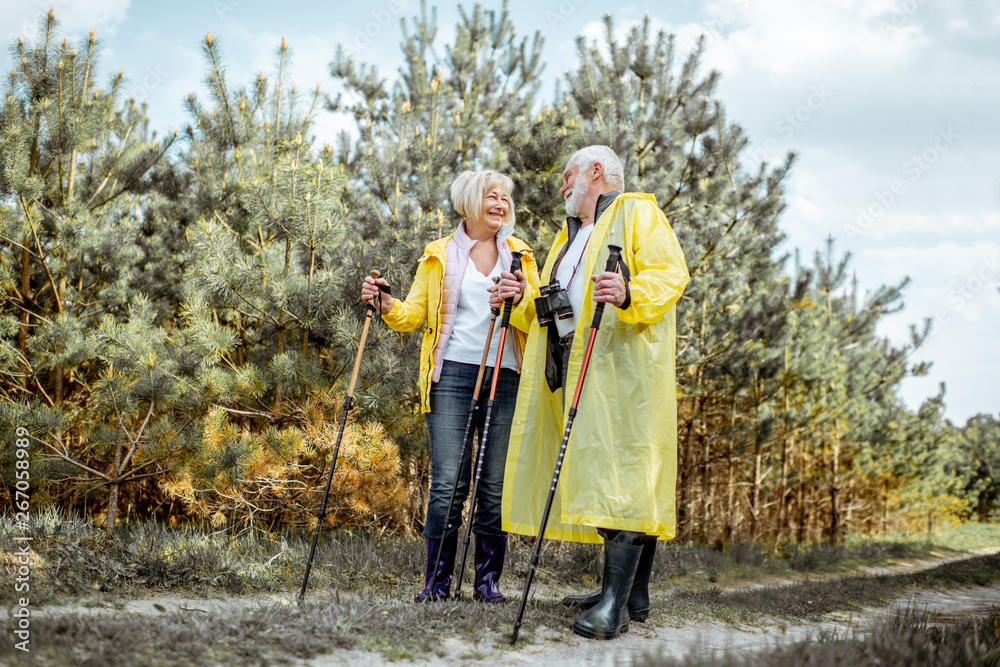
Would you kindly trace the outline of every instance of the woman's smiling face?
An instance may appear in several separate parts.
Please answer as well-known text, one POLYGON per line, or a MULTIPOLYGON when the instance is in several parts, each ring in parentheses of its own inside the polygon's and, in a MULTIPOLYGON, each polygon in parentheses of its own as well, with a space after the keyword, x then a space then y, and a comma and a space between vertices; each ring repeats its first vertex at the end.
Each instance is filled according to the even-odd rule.
POLYGON ((481 212, 476 220, 466 220, 467 232, 471 237, 479 239, 492 238, 500 229, 507 217, 510 206, 509 194, 502 188, 498 186, 493 188, 484 195, 481 212))

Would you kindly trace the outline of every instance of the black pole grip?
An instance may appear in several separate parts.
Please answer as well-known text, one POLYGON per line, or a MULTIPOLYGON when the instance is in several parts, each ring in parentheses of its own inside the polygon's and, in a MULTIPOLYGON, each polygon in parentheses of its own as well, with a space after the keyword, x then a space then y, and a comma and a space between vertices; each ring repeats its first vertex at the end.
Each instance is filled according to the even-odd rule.
MULTIPOLYGON (((508 328, 511 314, 513 308, 513 297, 510 297, 504 301, 503 317, 501 325, 504 328, 508 328)), ((512 274, 521 269, 521 261, 522 253, 513 250, 512 255, 512 261, 510 267, 510 272, 512 274)))
MULTIPOLYGON (((622 248, 613 244, 608 244, 609 253, 605 271, 616 272, 620 261, 622 248)), ((599 329, 606 302, 599 302, 595 307, 594 316, 592 322, 592 328, 599 329)))
POLYGON ((609 254, 606 266, 605 271, 616 272, 619 264, 622 250, 622 247, 612 244, 608 245, 609 254))
MULTIPOLYGON (((381 293, 385 293, 391 295, 391 287, 387 285, 377 285, 380 293, 373 299, 366 304, 366 307, 369 312, 374 313, 379 312, 381 304, 381 293), (379 303, 379 309, 374 305, 377 300, 379 303)), ((378 270, 371 271, 371 277, 376 278, 383 276, 378 270)))

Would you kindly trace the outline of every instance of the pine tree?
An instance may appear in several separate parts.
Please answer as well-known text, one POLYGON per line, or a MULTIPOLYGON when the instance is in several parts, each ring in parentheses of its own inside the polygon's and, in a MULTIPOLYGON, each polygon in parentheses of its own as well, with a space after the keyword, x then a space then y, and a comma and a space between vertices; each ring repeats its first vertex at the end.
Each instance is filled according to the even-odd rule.
MULTIPOLYGON (((352 297, 357 294, 363 275, 372 267, 385 273, 397 296, 406 294, 425 243, 451 233, 460 221, 448 202, 450 185, 461 170, 507 169, 504 145, 497 139, 500 126, 511 117, 525 114, 534 104, 541 68, 542 35, 537 31, 530 42, 515 33, 506 1, 498 12, 476 4, 469 10, 461 7, 453 44, 439 43, 436 11, 422 2, 420 15, 405 24, 401 48, 406 61, 398 80, 390 84, 372 66, 357 62, 339 48, 330 71, 347 93, 327 101, 330 110, 349 113, 357 120, 357 140, 343 134, 334 155, 347 176, 344 198, 352 230, 351 250, 357 271, 349 280, 352 297)), ((379 332, 369 341, 370 355, 361 371, 359 413, 384 423, 390 436, 398 442, 405 463, 417 456, 415 473, 426 479, 426 439, 419 414, 416 381, 420 335, 379 332)), ((515 234, 524 235, 522 192, 518 187, 513 195, 519 220, 515 234)))
MULTIPOLYGON (((136 417, 140 405, 161 408, 165 398, 146 380, 113 379, 115 367, 108 361, 109 345, 100 332, 117 331, 121 345, 140 347, 163 337, 154 335, 142 272, 146 256, 143 250, 144 219, 141 211, 171 140, 158 141, 149 129, 144 109, 133 100, 121 100, 122 72, 101 89, 96 80, 99 45, 93 33, 76 47, 59 38, 54 13, 49 11, 33 47, 18 39, 13 51, 19 64, 11 71, 0 116, 0 232, 5 242, 0 250, 0 368, 5 432, 17 425, 29 427, 39 444, 40 474, 80 475, 89 482, 109 486, 110 496, 108 531, 113 528, 119 486, 159 469, 141 462, 152 421, 136 417), (87 435, 105 428, 92 442, 87 435)), ((130 368, 144 361, 133 358, 130 368)))
POLYGON ((85 400, 94 369, 86 364, 94 352, 86 347, 86 334, 104 313, 119 310, 141 291, 139 232, 142 224, 140 202, 150 186, 152 171, 171 143, 157 140, 148 128, 144 110, 133 101, 119 99, 124 73, 117 74, 104 90, 95 82, 99 48, 94 34, 76 47, 58 38, 55 14, 49 11, 33 49, 19 39, 14 50, 18 65, 13 69, 6 88, 0 126, 0 194, 3 198, 0 221, 4 242, 0 263, 0 284, 4 297, 0 312, 4 336, 1 340, 5 397, 37 395, 49 405, 85 400))
MULTIPOLYGON (((461 8, 453 44, 440 44, 435 12, 422 3, 420 14, 404 26, 404 68, 393 82, 338 50, 331 71, 346 93, 332 100, 287 82, 289 50, 283 42, 277 54, 277 73, 240 87, 227 80, 218 45, 210 34, 204 42, 209 96, 186 99, 191 119, 178 160, 148 131, 142 106, 118 99, 123 73, 104 90, 94 83, 98 45, 93 35, 75 48, 58 40, 51 13, 34 47, 19 43, 0 118, 0 435, 26 424, 39 441, 46 474, 109 488, 107 530, 138 487, 183 501, 190 516, 234 528, 308 523, 329 457, 330 421, 339 408, 365 311, 357 296, 363 275, 376 268, 404 295, 423 246, 458 225, 448 199, 449 184, 462 169, 494 168, 513 176, 518 228, 541 264, 564 217, 558 189, 565 160, 582 145, 608 143, 624 160, 627 190, 653 193, 684 247, 692 280, 678 307, 679 458, 678 536, 698 540, 838 540, 850 532, 934 524, 970 512, 989 518, 998 495, 990 482, 996 421, 983 416, 960 430, 942 422, 944 391, 913 412, 899 399, 899 383, 929 366, 912 360, 929 329, 913 327, 909 341, 895 345, 875 332, 883 317, 900 309, 906 281, 862 294, 855 280, 849 284, 850 256, 836 256, 832 240, 807 266, 779 251, 783 181, 795 159, 791 153, 778 165, 751 166, 742 156, 749 139, 714 97, 719 73, 700 73, 704 41, 689 54, 677 54, 673 36, 653 34, 648 18, 619 40, 608 16, 601 47, 578 39, 579 62, 544 106, 538 98, 542 36, 518 37, 507 9, 461 8), (313 146, 310 127, 324 106, 355 117, 357 135, 342 134, 335 148, 313 146)), ((375 323, 370 333, 334 493, 333 524, 366 525, 371 514, 396 527, 404 522, 403 488, 419 495, 426 485, 425 438, 414 389, 419 336, 393 333, 375 323)))
POLYGON ((195 123, 185 130, 191 146, 185 157, 195 183, 189 204, 193 216, 189 298, 191 307, 235 328, 240 342, 231 361, 234 367, 254 366, 260 369, 271 391, 272 409, 280 415, 287 394, 302 400, 308 393, 325 387, 330 372, 342 372, 344 366, 324 369, 330 354, 314 350, 329 335, 334 314, 343 305, 345 284, 356 272, 347 270, 341 253, 349 243, 341 194, 343 186, 342 168, 333 163, 329 147, 317 157, 307 136, 320 94, 317 88, 303 110, 299 92, 283 80, 288 50, 284 41, 279 51, 278 80, 273 86, 260 74, 251 89, 232 89, 225 77, 217 45, 209 33, 204 45, 212 107, 206 108, 192 94, 187 105, 195 123))
POLYGON ((980 522, 988 522, 1000 506, 1000 420, 989 414, 978 414, 968 419, 963 427, 959 428, 949 425, 950 445, 944 459, 947 470, 954 475, 961 486, 960 496, 968 499, 972 511, 980 522))

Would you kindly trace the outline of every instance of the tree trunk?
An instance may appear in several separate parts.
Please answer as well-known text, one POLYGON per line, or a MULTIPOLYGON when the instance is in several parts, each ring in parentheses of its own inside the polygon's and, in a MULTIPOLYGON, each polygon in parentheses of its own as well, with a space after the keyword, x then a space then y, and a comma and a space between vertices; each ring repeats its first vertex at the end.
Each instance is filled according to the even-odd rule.
MULTIPOLYGON (((285 332, 284 328, 285 320, 285 315, 283 311, 279 317, 279 322, 276 334, 276 351, 275 356, 280 356, 284 351, 284 344, 285 332)), ((275 391, 274 406, 273 408, 276 414, 281 414, 281 405, 283 401, 283 391, 280 382, 278 382, 275 391)))
POLYGON ((733 540, 734 532, 734 519, 735 509, 734 505, 735 501, 734 495, 735 491, 734 477, 735 473, 734 469, 732 440, 730 437, 728 446, 727 457, 727 506, 725 528, 725 541, 729 542, 733 540))
POLYGON ((837 546, 841 527, 839 502, 839 454, 840 448, 839 435, 835 430, 834 438, 831 468, 830 503, 831 501, 829 533, 831 545, 837 546))
POLYGON ((119 441, 116 445, 114 465, 112 473, 112 481, 109 486, 109 495, 108 506, 106 516, 106 535, 109 539, 113 538, 116 521, 117 508, 120 486, 120 480, 122 472, 122 451, 123 447, 120 442, 121 434, 119 432, 119 441))
POLYGON ((106 516, 106 535, 109 539, 113 538, 114 529, 116 521, 116 514, 120 484, 114 480, 109 487, 110 491, 106 516))
POLYGON ((690 524, 691 520, 688 504, 690 493, 688 486, 689 477, 686 466, 687 454, 693 446, 694 431, 698 413, 698 399, 692 398, 692 414, 686 432, 682 447, 679 441, 677 481, 678 487, 676 515, 677 519, 676 535, 681 536, 687 536, 682 539, 690 539, 690 524))
MULTIPOLYGON (((56 403, 61 403, 64 398, 64 370, 61 365, 54 368, 54 399, 56 403)), ((64 275, 60 279, 56 296, 57 302, 61 307, 65 294, 66 280, 64 275)))
POLYGON ((755 542, 759 536, 760 518, 760 502, 761 468, 762 456, 759 438, 755 438, 755 451, 752 490, 750 503, 751 507, 750 518, 751 518, 750 539, 751 543, 755 542))
POLYGON ((882 507, 882 531, 884 536, 888 536, 888 482, 886 479, 883 483, 883 491, 882 498, 883 502, 882 507))
POLYGON ((31 371, 27 363, 28 356, 27 345, 27 338, 29 323, 30 283, 30 254, 29 249, 30 239, 26 234, 22 251, 21 264, 21 307, 19 315, 20 326, 18 337, 18 345, 21 356, 20 365, 23 376, 23 388, 28 391, 31 371))
POLYGON ((699 439, 702 445, 701 448, 701 517, 699 523, 699 541, 703 543, 707 541, 710 506, 710 476, 709 471, 710 439, 706 433, 699 433, 699 439))
POLYGON ((799 476, 798 483, 798 504, 799 516, 796 540, 800 544, 806 541, 807 535, 806 520, 807 522, 805 483, 805 454, 804 449, 800 454, 799 476))
MULTIPOLYGON (((786 376, 783 388, 784 408, 784 433, 782 438, 781 461, 780 476, 778 492, 778 505, 775 532, 775 541, 780 541, 785 528, 787 496, 787 484, 789 461, 789 433, 788 416, 790 409, 786 376)), ((784 358, 786 375, 788 370, 788 352, 786 347, 784 358)))

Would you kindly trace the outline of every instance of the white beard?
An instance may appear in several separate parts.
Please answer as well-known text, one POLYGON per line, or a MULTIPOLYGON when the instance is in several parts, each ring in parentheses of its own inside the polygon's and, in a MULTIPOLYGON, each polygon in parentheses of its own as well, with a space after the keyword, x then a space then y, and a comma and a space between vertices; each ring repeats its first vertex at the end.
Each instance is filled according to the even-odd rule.
POLYGON ((579 217, 584 199, 589 192, 589 184, 585 179, 579 178, 583 174, 579 175, 572 192, 569 198, 565 200, 565 206, 567 214, 573 217, 579 217))

